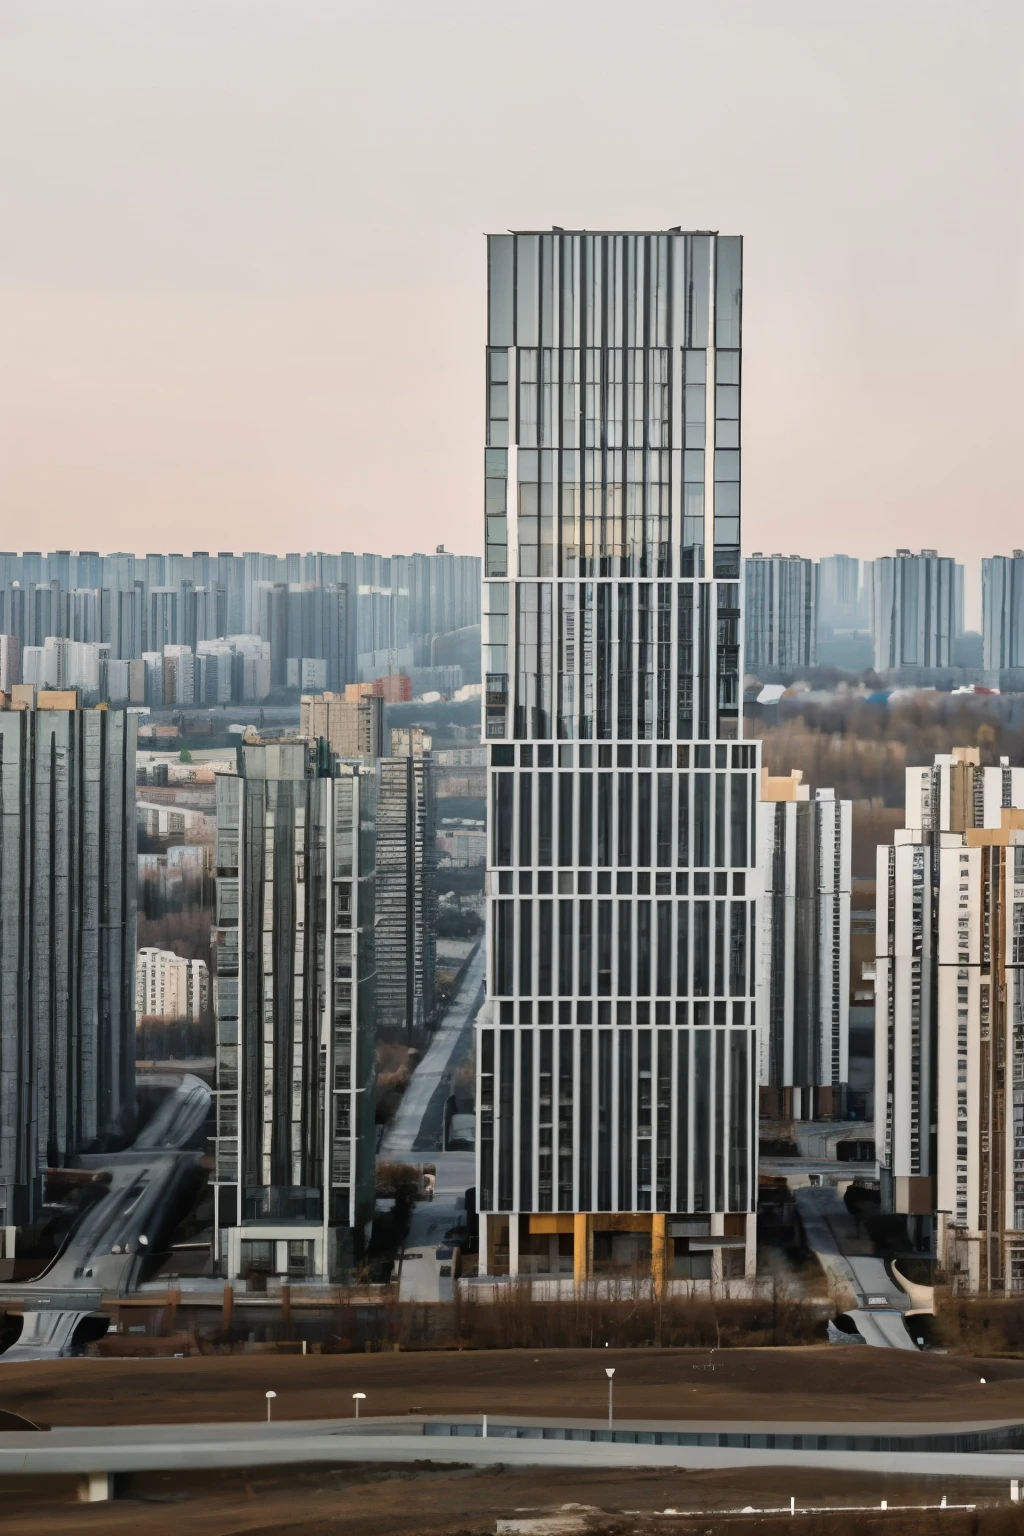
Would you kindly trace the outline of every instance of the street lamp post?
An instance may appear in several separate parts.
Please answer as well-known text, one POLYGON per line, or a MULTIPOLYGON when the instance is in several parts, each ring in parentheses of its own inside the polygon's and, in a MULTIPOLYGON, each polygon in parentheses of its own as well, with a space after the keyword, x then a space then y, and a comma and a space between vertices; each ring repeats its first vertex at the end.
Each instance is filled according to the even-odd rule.
POLYGON ((606 1367, 605 1372, 608 1379, 608 1421, 609 1431, 613 1426, 613 1380, 615 1372, 615 1367, 606 1367))
POLYGON ((265 1394, 267 1409, 267 1422, 270 1423, 272 1416, 272 1403, 276 1396, 276 1392, 272 1390, 268 1390, 265 1394))
POLYGON ((360 1416, 360 1403, 366 1399, 366 1394, 362 1392, 357 1392, 352 1394, 355 1405, 355 1418, 358 1420, 360 1416))

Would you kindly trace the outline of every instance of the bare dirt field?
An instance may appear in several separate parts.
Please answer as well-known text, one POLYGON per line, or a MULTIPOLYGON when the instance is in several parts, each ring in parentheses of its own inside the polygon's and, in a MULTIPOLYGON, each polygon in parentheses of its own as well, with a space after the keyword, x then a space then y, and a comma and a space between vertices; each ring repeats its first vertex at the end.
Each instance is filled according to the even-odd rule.
MULTIPOLYGON (((409 1411, 603 1417, 606 1406, 605 1365, 614 1364, 617 1417, 689 1420, 955 1420, 1024 1417, 1024 1363, 859 1348, 727 1351, 583 1350, 295 1356, 264 1354, 167 1360, 75 1360, 0 1367, 0 1407, 54 1425, 262 1420, 266 1389, 276 1390, 275 1414, 294 1419, 348 1414, 353 1390, 367 1392, 366 1412, 395 1415, 409 1411)), ((915 1536, 1024 1536, 1024 1514, 1005 1504, 1009 1486, 951 1481, 948 1486, 916 1478, 850 1477, 827 1472, 753 1470, 739 1473, 600 1470, 595 1473, 422 1467, 324 1467, 145 1475, 123 1501, 92 1507, 75 1505, 72 1480, 0 1482, 0 1528, 5 1536, 83 1536, 144 1531, 150 1536, 329 1536, 492 1536, 497 1520, 556 1511, 566 1504, 588 1506, 587 1530, 613 1536, 704 1532, 746 1536, 793 1529, 788 1516, 743 1515, 744 1506, 816 1505, 891 1504, 886 1514, 820 1514, 800 1517, 803 1536, 872 1536, 897 1532, 915 1536), (910 1514, 894 1510, 893 1504, 938 1502, 944 1493, 953 1502, 979 1502, 975 1513, 910 1514), (666 1510, 703 1512, 688 1518, 664 1514, 666 1510)))
POLYGON ((771 1350, 590 1350, 439 1352, 314 1356, 263 1354, 154 1360, 77 1360, 0 1365, 0 1407, 52 1425, 242 1421, 263 1418, 265 1390, 276 1390, 275 1415, 290 1419, 345 1416, 352 1411, 352 1392, 365 1391, 364 1413, 543 1414, 565 1417, 603 1417, 607 1407, 605 1365, 615 1365, 615 1410, 618 1418, 791 1421, 886 1420, 950 1421, 1024 1416, 1024 1361, 826 1346, 771 1350))
POLYGON ((661 1471, 531 1472, 505 1470, 346 1468, 333 1470, 320 1467, 197 1475, 154 1475, 140 1480, 129 1498, 98 1507, 73 1504, 71 1484, 34 1491, 3 1489, 3 1536, 124 1536, 143 1530, 150 1536, 370 1536, 493 1536, 498 1519, 523 1519, 583 1507, 587 1531, 604 1536, 713 1536, 770 1536, 794 1531, 787 1507, 792 1493, 801 1505, 876 1505, 876 1513, 801 1515, 796 1529, 805 1536, 1022 1536, 1024 1517, 1013 1507, 993 1505, 996 1496, 1006 1499, 1006 1488, 958 1480, 949 1486, 914 1478, 851 1478, 811 1472, 670 1473, 661 1471), (938 1502, 944 1492, 953 1503, 978 1503, 976 1512, 909 1513, 893 1506, 938 1502), (745 1507, 787 1509, 776 1516, 741 1514, 745 1507), (666 1511, 700 1511, 697 1515, 668 1515, 666 1511), (883 1498, 891 1506, 885 1514, 877 1509, 883 1498))

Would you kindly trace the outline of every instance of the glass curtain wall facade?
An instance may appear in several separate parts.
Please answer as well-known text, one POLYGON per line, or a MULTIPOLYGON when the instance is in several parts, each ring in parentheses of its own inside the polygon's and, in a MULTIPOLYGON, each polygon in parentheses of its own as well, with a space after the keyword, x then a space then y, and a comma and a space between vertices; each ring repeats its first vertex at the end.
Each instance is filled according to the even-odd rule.
POLYGON ((487 443, 485 448, 484 729, 489 751, 488 999, 478 1019, 478 1180, 482 1271, 572 1276, 576 1283, 626 1269, 666 1281, 738 1277, 752 1270, 756 1174, 754 968, 754 874, 758 746, 741 741, 740 490, 741 239, 675 230, 651 234, 520 233, 488 237, 487 443))

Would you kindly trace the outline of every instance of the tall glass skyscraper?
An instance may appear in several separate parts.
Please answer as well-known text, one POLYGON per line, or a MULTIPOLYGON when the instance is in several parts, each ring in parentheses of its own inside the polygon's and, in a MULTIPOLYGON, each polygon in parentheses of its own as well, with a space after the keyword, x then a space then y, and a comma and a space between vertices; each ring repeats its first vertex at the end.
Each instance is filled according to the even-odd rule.
POLYGON ((705 232, 603 233, 557 230, 488 236, 487 442, 485 450, 484 725, 489 751, 488 988, 478 1024, 478 1201, 482 1219, 480 1272, 572 1276, 578 1285, 603 1274, 649 1274, 656 1283, 740 1277, 753 1271, 756 1180, 755 858, 758 746, 741 740, 740 491, 742 240, 705 232))

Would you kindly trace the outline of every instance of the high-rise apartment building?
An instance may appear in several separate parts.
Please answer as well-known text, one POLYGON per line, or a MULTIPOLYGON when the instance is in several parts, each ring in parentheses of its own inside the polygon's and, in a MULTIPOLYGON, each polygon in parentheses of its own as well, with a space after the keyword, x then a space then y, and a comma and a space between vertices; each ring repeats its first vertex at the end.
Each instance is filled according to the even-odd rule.
POLYGON ((332 752, 344 759, 360 759, 370 764, 383 755, 383 700, 371 694, 355 694, 351 697, 331 692, 315 695, 303 694, 300 701, 300 736, 310 740, 322 738, 329 742, 332 752))
POLYGON ((206 960, 184 958, 174 952, 152 947, 139 949, 136 959, 135 1005, 137 1017, 147 1016, 200 1021, 209 1007, 209 973, 206 960))
POLYGON ((852 802, 837 799, 831 789, 819 789, 812 800, 799 769, 784 778, 762 773, 759 813, 759 843, 762 891, 757 1006, 760 1031, 761 1112, 786 1120, 841 1117, 845 1114, 849 1064, 849 1001, 852 802))
POLYGON ((821 558, 817 563, 817 616, 819 633, 838 630, 858 630, 866 627, 868 620, 867 596, 861 584, 861 563, 856 557, 839 554, 821 558))
MULTIPOLYGON (((269 643, 256 636, 235 634, 216 641, 198 641, 194 663, 194 696, 197 703, 212 705, 229 702, 260 702, 269 695, 271 684, 271 659, 269 643)), ((160 661, 160 653, 155 653, 156 662, 160 661)))
POLYGON ((220 639, 228 634, 228 595, 226 587, 221 583, 210 583, 194 587, 192 594, 195 612, 195 629, 193 648, 197 647, 199 642, 220 639))
POLYGON ((179 644, 182 640, 182 594, 178 586, 150 586, 149 591, 149 600, 146 639, 149 650, 162 650, 166 646, 179 644))
POLYGON ((391 557, 392 586, 409 593, 409 627, 412 634, 428 636, 446 633, 480 623, 480 566, 478 557, 454 555, 439 545, 433 555, 417 554, 391 557))
POLYGON ((1024 962, 1018 939, 1024 928, 1024 878, 1017 901, 1018 842, 1024 842, 1024 771, 1006 763, 982 768, 978 749, 959 749, 928 767, 907 769, 906 826, 878 855, 876 959, 876 1128, 884 1209, 907 1217, 921 1239, 934 1233, 937 1255, 964 1288, 1024 1287, 1024 1160, 1014 1139, 1018 1113, 1024 1119, 1024 996, 1018 996, 1016 965, 1024 962))
POLYGON ((114 590, 109 595, 110 631, 111 653, 114 658, 128 661, 140 659, 145 648, 145 626, 146 606, 144 589, 140 583, 135 583, 131 586, 114 590))
POLYGON ((164 683, 164 702, 167 707, 193 704, 195 697, 195 657, 192 648, 186 645, 166 645, 163 649, 164 683))
POLYGON ((983 665, 986 670, 997 673, 1018 672, 1019 676, 1009 680, 1018 685, 1024 678, 1024 550, 1016 549, 1011 556, 996 556, 982 560, 982 613, 983 665))
POLYGON ((756 552, 744 562, 745 584, 744 588, 745 664, 749 670, 765 676, 790 678, 797 672, 815 665, 817 640, 816 594, 816 571, 813 561, 799 556, 766 555, 756 552))
POLYGON ((74 641, 98 643, 110 639, 109 594, 98 588, 75 588, 62 594, 63 613, 60 634, 74 641))
POLYGON ((0 1077, 0 1230, 28 1223, 40 1214, 46 1167, 60 1167, 104 1133, 129 1128, 134 1111, 134 962, 136 943, 135 716, 104 709, 80 709, 76 693, 38 693, 19 684, 11 707, 0 707, 0 1077))
POLYGON ((876 672, 909 672, 913 675, 947 669, 953 664, 953 644, 962 630, 962 568, 951 558, 939 556, 935 550, 922 550, 918 555, 901 548, 894 557, 877 558, 871 565, 871 603, 876 672))
POLYGON ((432 761, 428 752, 398 755, 378 760, 376 912, 377 1001, 378 1028, 394 1039, 421 1038, 433 1018, 436 944, 435 805, 432 761))
POLYGON ((23 642, 40 646, 44 645, 47 637, 61 635, 61 589, 57 581, 35 584, 27 593, 26 637, 23 642))
POLYGON ((372 681, 377 677, 408 671, 413 661, 409 615, 409 592, 403 589, 365 584, 358 588, 357 631, 357 673, 360 681, 372 681))
POLYGON ((936 1214, 935 1255, 958 1291, 1024 1292, 1024 990, 1024 808, 1001 809, 1001 826, 940 833, 933 851, 937 921, 934 935, 932 986, 935 1013, 934 1198, 936 1214))
POLYGON ((17 636, 12 634, 0 634, 0 693, 10 694, 12 687, 20 681, 20 648, 17 636))
POLYGON ((488 236, 487 444, 485 452, 484 725, 489 751, 488 998, 478 1017, 478 1198, 481 1215, 481 1273, 570 1273, 578 1284, 607 1272, 646 1270, 658 1283, 752 1274, 756 1183, 755 870, 758 746, 741 741, 740 524, 741 239, 709 233, 597 233, 556 230, 488 236))
POLYGON ((371 683, 348 686, 345 697, 329 693, 302 697, 300 708, 300 735, 309 740, 323 738, 340 758, 376 764, 378 773, 376 861, 376 1003, 378 1027, 392 1038, 421 1037, 434 1015, 436 891, 434 865, 434 787, 429 735, 414 727, 391 731, 391 757, 384 757, 383 699, 371 683))
POLYGON ((241 746, 239 775, 217 775, 217 894, 214 995, 217 1024, 217 1125, 215 1171, 215 1256, 229 1278, 261 1272, 295 1277, 342 1277, 361 1254, 374 1209, 374 835, 376 779, 373 769, 338 764, 324 740, 315 744, 293 739, 241 746))
POLYGON ((253 588, 254 620, 257 631, 271 646, 274 682, 292 686, 291 677, 300 678, 305 663, 323 662, 324 685, 333 691, 343 688, 349 676, 347 604, 349 591, 344 584, 319 585, 315 583, 287 582, 256 582, 253 588))
POLYGON ((100 580, 99 584, 113 591, 128 590, 136 583, 136 558, 134 554, 117 552, 113 552, 101 558, 100 580))
POLYGON ((431 752, 432 746, 432 736, 420 726, 393 727, 389 732, 390 746, 390 755, 395 757, 422 756, 431 752))

